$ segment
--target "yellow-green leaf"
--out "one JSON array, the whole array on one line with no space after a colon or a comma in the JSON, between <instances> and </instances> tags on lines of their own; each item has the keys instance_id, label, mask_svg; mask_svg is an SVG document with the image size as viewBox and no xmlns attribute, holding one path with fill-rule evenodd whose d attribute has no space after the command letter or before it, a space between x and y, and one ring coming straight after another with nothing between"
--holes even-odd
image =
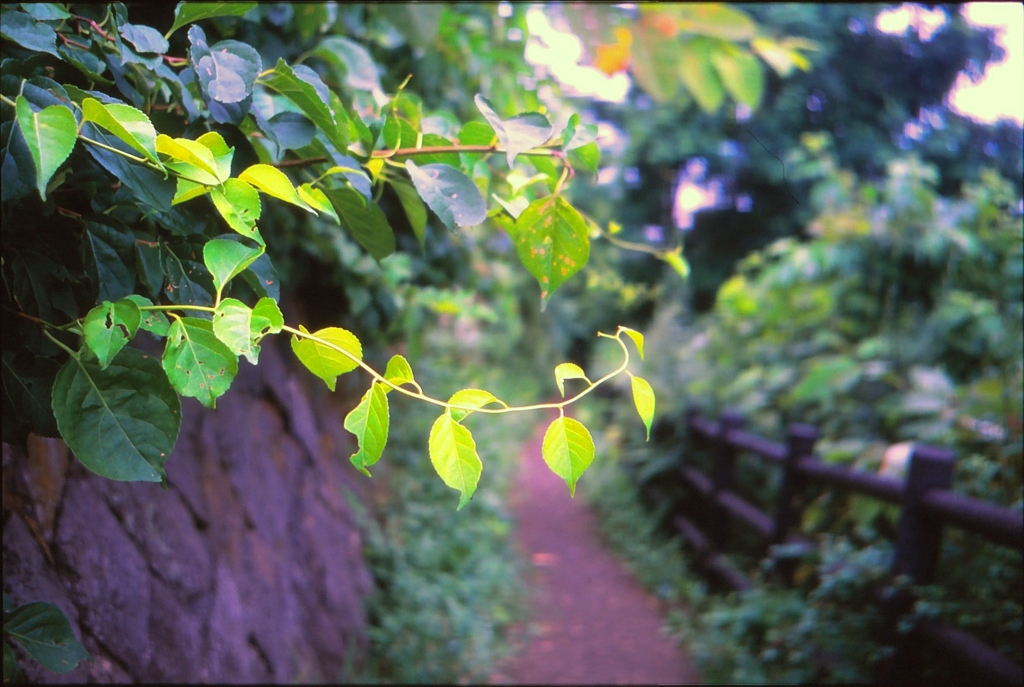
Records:
<instances>
[{"instance_id":1,"label":"yellow-green leaf","mask_svg":"<svg viewBox=\"0 0 1024 687\"><path fill-rule=\"evenodd\" d=\"M82 103L83 122L90 121L110 132L153 163L162 168L156 147L157 132L149 119L143 112L125 104L114 103L104 104L93 98L86 98Z\"/></svg>"},{"instance_id":2,"label":"yellow-green leaf","mask_svg":"<svg viewBox=\"0 0 1024 687\"><path fill-rule=\"evenodd\" d=\"M629 328L620 326L620 330L628 335L634 342L638 350L638 351L642 361L644 358L644 337L641 333Z\"/></svg>"},{"instance_id":3,"label":"yellow-green leaf","mask_svg":"<svg viewBox=\"0 0 1024 687\"><path fill-rule=\"evenodd\" d=\"M475 442L469 430L454 420L451 413L447 411L435 421L431 429L428 442L428 450L432 465L446 485L460 492L459 511L467 504L476 489L482 469L482 464L477 454Z\"/></svg>"},{"instance_id":4,"label":"yellow-green leaf","mask_svg":"<svg viewBox=\"0 0 1024 687\"><path fill-rule=\"evenodd\" d=\"M212 322L196 318L178 318L173 322L168 333L166 346L162 359L163 368L174 389L181 395L197 398L206 407L215 408L216 399L227 391L238 370L237 356L214 334Z\"/></svg>"},{"instance_id":5,"label":"yellow-green leaf","mask_svg":"<svg viewBox=\"0 0 1024 687\"><path fill-rule=\"evenodd\" d=\"M571 418L560 417L551 424L545 434L542 445L542 457L551 470L557 475L565 480L569 487L571 496L574 496L576 482L594 460L595 448L590 432L579 422Z\"/></svg>"},{"instance_id":6,"label":"yellow-green leaf","mask_svg":"<svg viewBox=\"0 0 1024 687\"><path fill-rule=\"evenodd\" d=\"M490 392L480 389L464 389L454 393L448 400L448 404L476 408L480 408L491 403L497 403L504 407L509 407ZM450 409L453 418L456 422L460 422L473 411L458 409Z\"/></svg>"},{"instance_id":7,"label":"yellow-green leaf","mask_svg":"<svg viewBox=\"0 0 1024 687\"><path fill-rule=\"evenodd\" d=\"M348 355L331 347L310 339L293 336L291 344L293 350L300 361L315 375L322 379L331 391L335 390L337 376L355 370L362 358L362 348L359 339L352 333L342 328L330 327L316 331L313 335L345 351ZM301 324L299 328L303 333L310 333Z\"/></svg>"},{"instance_id":8,"label":"yellow-green leaf","mask_svg":"<svg viewBox=\"0 0 1024 687\"><path fill-rule=\"evenodd\" d=\"M92 309L83 320L82 328L86 344L97 356L101 369L105 370L116 355L136 334L141 323L141 313L135 303L128 299L122 299L114 303L107 301Z\"/></svg>"},{"instance_id":9,"label":"yellow-green leaf","mask_svg":"<svg viewBox=\"0 0 1024 687\"><path fill-rule=\"evenodd\" d=\"M650 433L655 407L655 398L653 390L649 383L645 380L637 376L633 375L631 378L631 384L634 402L637 410L647 430L647 440L650 440Z\"/></svg>"},{"instance_id":10,"label":"yellow-green leaf","mask_svg":"<svg viewBox=\"0 0 1024 687\"><path fill-rule=\"evenodd\" d=\"M46 186L56 171L72 152L77 139L77 126L74 115L68 108L58 105L52 105L34 113L26 97L19 95L15 103L16 116L35 166L36 174L36 186L42 199L46 200Z\"/></svg>"},{"instance_id":11,"label":"yellow-green leaf","mask_svg":"<svg viewBox=\"0 0 1024 687\"><path fill-rule=\"evenodd\" d=\"M180 138L172 138L164 134L159 134L156 139L156 151L170 158L168 168L175 169L175 162L185 163L190 167L200 171L202 175L196 175L190 180L212 186L222 183L227 177L220 178L217 163L210 148L198 142Z\"/></svg>"},{"instance_id":12,"label":"yellow-green leaf","mask_svg":"<svg viewBox=\"0 0 1024 687\"><path fill-rule=\"evenodd\" d=\"M309 183L298 186L296 189L298 196L308 205L321 214L327 215L333 219L336 224L341 224L340 218L327 197L321 189L313 187Z\"/></svg>"},{"instance_id":13,"label":"yellow-green leaf","mask_svg":"<svg viewBox=\"0 0 1024 687\"><path fill-rule=\"evenodd\" d=\"M402 355L394 355L389 361L387 365L384 378L396 385L411 384L416 384L411 366L407 360ZM385 385L385 393L389 393L392 389Z\"/></svg>"},{"instance_id":14,"label":"yellow-green leaf","mask_svg":"<svg viewBox=\"0 0 1024 687\"><path fill-rule=\"evenodd\" d=\"M356 436L359 448L350 458L352 464L364 474L370 476L367 468L377 462L381 456L387 441L389 429L389 409L386 394L386 385L374 382L364 395L361 401L344 419L344 428Z\"/></svg>"},{"instance_id":15,"label":"yellow-green leaf","mask_svg":"<svg viewBox=\"0 0 1024 687\"><path fill-rule=\"evenodd\" d=\"M231 228L243 236L254 240L262 246L266 245L256 225L261 213L261 205L258 192L250 184L235 178L230 178L222 186L211 189L211 198L217 210Z\"/></svg>"},{"instance_id":16,"label":"yellow-green leaf","mask_svg":"<svg viewBox=\"0 0 1024 687\"><path fill-rule=\"evenodd\" d=\"M315 214L315 210L304 200L296 190L289 178L281 170L263 163L251 166L238 175L239 179L248 183L264 193L297 206L307 211Z\"/></svg>"},{"instance_id":17,"label":"yellow-green leaf","mask_svg":"<svg viewBox=\"0 0 1024 687\"><path fill-rule=\"evenodd\" d=\"M591 383L582 369L577 365L569 362L560 364L555 368L554 373L557 385L562 396L565 397L564 382L567 379L583 379Z\"/></svg>"},{"instance_id":18,"label":"yellow-green leaf","mask_svg":"<svg viewBox=\"0 0 1024 687\"><path fill-rule=\"evenodd\" d=\"M513 239L520 261L537 280L541 289L542 309L554 291L584 266L589 258L589 241L587 227L581 215L562 196L544 198L533 202L517 217Z\"/></svg>"}]
</instances>

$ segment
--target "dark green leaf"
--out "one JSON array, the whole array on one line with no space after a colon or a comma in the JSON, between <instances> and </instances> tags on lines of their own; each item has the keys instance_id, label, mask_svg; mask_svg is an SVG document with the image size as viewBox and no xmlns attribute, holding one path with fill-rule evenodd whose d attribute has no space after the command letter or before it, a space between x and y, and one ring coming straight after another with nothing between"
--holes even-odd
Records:
<instances>
[{"instance_id":1,"label":"dark green leaf","mask_svg":"<svg viewBox=\"0 0 1024 687\"><path fill-rule=\"evenodd\" d=\"M84 233L82 237L83 247L89 273L93 277L98 288L97 301L114 301L133 293L135 285L135 242L134 237L128 228L112 218L100 215L93 215L83 218Z\"/></svg>"},{"instance_id":2,"label":"dark green leaf","mask_svg":"<svg viewBox=\"0 0 1024 687\"><path fill-rule=\"evenodd\" d=\"M254 2L180 2L175 9L175 18L174 23L167 34L168 37L181 27L203 19L226 16L243 16L259 4Z\"/></svg>"},{"instance_id":3,"label":"dark green leaf","mask_svg":"<svg viewBox=\"0 0 1024 687\"><path fill-rule=\"evenodd\" d=\"M347 118L343 111L341 115L346 119L345 131L341 130L336 123L338 113L331 111L329 93L325 93L326 97L322 98L318 91L317 85L327 92L326 87L317 79L317 84L311 84L305 79L312 79L307 74L304 78L280 59L275 67L259 77L259 82L274 90L291 101L320 129L335 148L340 152L347 150L348 143L347 130Z\"/></svg>"},{"instance_id":4,"label":"dark green leaf","mask_svg":"<svg viewBox=\"0 0 1024 687\"><path fill-rule=\"evenodd\" d=\"M268 255L264 253L251 264L241 275L242 279L261 297L268 297L275 301L280 300L280 279Z\"/></svg>"},{"instance_id":5,"label":"dark green leaf","mask_svg":"<svg viewBox=\"0 0 1024 687\"><path fill-rule=\"evenodd\" d=\"M59 436L51 405L53 383L60 365L51 359L33 355L27 352L16 352L4 350L2 371L4 403L14 415L23 420L31 431L40 436L54 437Z\"/></svg>"},{"instance_id":6,"label":"dark green leaf","mask_svg":"<svg viewBox=\"0 0 1024 687\"><path fill-rule=\"evenodd\" d=\"M59 58L56 49L56 33L54 29L44 23L37 21L29 15L23 12L9 9L4 7L0 16L0 34L4 38L12 41L31 51L45 52Z\"/></svg>"},{"instance_id":7,"label":"dark green leaf","mask_svg":"<svg viewBox=\"0 0 1024 687\"><path fill-rule=\"evenodd\" d=\"M412 229L422 249L425 242L425 229L427 221L427 214L426 207L413 185L401 178L390 178L389 182L397 195Z\"/></svg>"},{"instance_id":8,"label":"dark green leaf","mask_svg":"<svg viewBox=\"0 0 1024 687\"><path fill-rule=\"evenodd\" d=\"M41 602L34 602L17 607L10 616L6 616L3 628L4 633L11 636L36 660L47 669L62 674L67 673L75 669L81 661L90 659L90 655L75 637L69 621L62 611L53 604Z\"/></svg>"},{"instance_id":9,"label":"dark green leaf","mask_svg":"<svg viewBox=\"0 0 1024 687\"><path fill-rule=\"evenodd\" d=\"M138 53L154 53L161 54L166 53L169 48L168 41L154 28L144 25L136 25L128 23L120 27L120 35L133 46Z\"/></svg>"},{"instance_id":10,"label":"dark green leaf","mask_svg":"<svg viewBox=\"0 0 1024 687\"><path fill-rule=\"evenodd\" d=\"M406 167L419 194L450 230L457 226L465 227L477 225L486 219L487 209L485 200L472 180L459 170L445 164L434 164L418 167L414 161L408 160Z\"/></svg>"},{"instance_id":11,"label":"dark green leaf","mask_svg":"<svg viewBox=\"0 0 1024 687\"><path fill-rule=\"evenodd\" d=\"M0 136L6 143L0 177L0 198L4 202L18 200L30 195L34 189L34 165L31 154L21 130L14 121L3 122Z\"/></svg>"},{"instance_id":12,"label":"dark green leaf","mask_svg":"<svg viewBox=\"0 0 1024 687\"><path fill-rule=\"evenodd\" d=\"M160 482L164 475L163 466L176 441L181 419L179 400L156 359L134 348L125 348L105 371L93 357L69 358L57 375L53 390L53 410L61 435L78 459L91 471L113 480Z\"/></svg>"},{"instance_id":13,"label":"dark green leaf","mask_svg":"<svg viewBox=\"0 0 1024 687\"><path fill-rule=\"evenodd\" d=\"M373 202L367 204L364 198L355 190L348 188L328 189L323 191L358 243L376 260L381 260L395 251L395 239L393 231L381 209Z\"/></svg>"},{"instance_id":14,"label":"dark green leaf","mask_svg":"<svg viewBox=\"0 0 1024 687\"><path fill-rule=\"evenodd\" d=\"M167 336L167 343L162 359L163 368L174 389L181 395L197 398L202 404L212 409L216 407L216 399L227 391L238 371L237 357L214 333L212 322L195 318L179 318L172 323Z\"/></svg>"},{"instance_id":15,"label":"dark green leaf","mask_svg":"<svg viewBox=\"0 0 1024 687\"><path fill-rule=\"evenodd\" d=\"M186 305L212 305L213 301L211 276L203 264L195 260L195 251L187 244L169 244L160 242L160 255L162 267L166 279L163 292L172 303ZM209 278L209 288L207 288L207 278Z\"/></svg>"},{"instance_id":16,"label":"dark green leaf","mask_svg":"<svg viewBox=\"0 0 1024 687\"><path fill-rule=\"evenodd\" d=\"M86 143L85 148L95 160L116 179L129 188L138 199L140 207L161 211L171 210L171 202L175 192L175 183L173 179L165 178L141 165L130 161L121 155L97 146ZM91 123L84 123L81 132L91 139L135 156L135 152L127 145L114 136L103 131Z\"/></svg>"}]
</instances>

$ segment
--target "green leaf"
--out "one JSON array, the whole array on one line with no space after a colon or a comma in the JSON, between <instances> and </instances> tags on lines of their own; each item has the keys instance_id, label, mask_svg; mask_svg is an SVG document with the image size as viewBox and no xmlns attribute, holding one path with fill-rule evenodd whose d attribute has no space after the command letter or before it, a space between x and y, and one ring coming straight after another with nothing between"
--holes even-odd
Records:
<instances>
[{"instance_id":1,"label":"green leaf","mask_svg":"<svg viewBox=\"0 0 1024 687\"><path fill-rule=\"evenodd\" d=\"M226 298L217 305L213 318L213 331L217 338L228 347L234 355L243 355L254 365L258 363L259 346L253 342L252 321L252 309L237 299Z\"/></svg>"},{"instance_id":2,"label":"green leaf","mask_svg":"<svg viewBox=\"0 0 1024 687\"><path fill-rule=\"evenodd\" d=\"M157 153L156 142L157 133L150 120L143 112L125 104L104 104L93 98L87 98L82 102L83 122L90 121L105 129L158 166L164 168Z\"/></svg>"},{"instance_id":3,"label":"green leaf","mask_svg":"<svg viewBox=\"0 0 1024 687\"><path fill-rule=\"evenodd\" d=\"M312 186L307 183L301 185L296 188L296 192L303 201L317 212L331 217L335 222L340 225L341 221L337 213L327 197L321 189Z\"/></svg>"},{"instance_id":4,"label":"green leaf","mask_svg":"<svg viewBox=\"0 0 1024 687\"><path fill-rule=\"evenodd\" d=\"M647 429L647 440L650 440L650 431L655 408L655 398L653 390L649 383L645 380L635 375L631 375L631 384L634 403L639 414Z\"/></svg>"},{"instance_id":5,"label":"green leaf","mask_svg":"<svg viewBox=\"0 0 1024 687\"><path fill-rule=\"evenodd\" d=\"M477 454L475 442L469 430L454 420L451 413L447 411L436 420L431 429L428 442L428 450L432 465L446 485L459 491L461 495L457 510L460 510L468 503L476 489L482 469L482 464Z\"/></svg>"},{"instance_id":6,"label":"green leaf","mask_svg":"<svg viewBox=\"0 0 1024 687\"><path fill-rule=\"evenodd\" d=\"M33 658L50 671L65 674L77 668L79 663L90 658L88 651L74 636L70 623L62 611L52 603L34 602L17 607L9 616L5 616L3 631L18 642Z\"/></svg>"},{"instance_id":7,"label":"green leaf","mask_svg":"<svg viewBox=\"0 0 1024 687\"><path fill-rule=\"evenodd\" d=\"M284 319L280 309L275 300L269 297L263 297L257 302L252 311L252 323L251 327L254 335L258 332L259 338L268 334L276 334L283 330Z\"/></svg>"},{"instance_id":8,"label":"green leaf","mask_svg":"<svg viewBox=\"0 0 1024 687\"><path fill-rule=\"evenodd\" d=\"M266 164L256 164L248 168L238 175L238 179L250 184L260 191L279 199L297 206L315 215L315 210L301 198L289 178L281 170Z\"/></svg>"},{"instance_id":9,"label":"green leaf","mask_svg":"<svg viewBox=\"0 0 1024 687\"><path fill-rule=\"evenodd\" d=\"M211 198L216 208L230 227L241 235L254 240L262 246L266 245L256 225L261 213L261 205L259 195L255 188L245 182L235 178L230 178L221 187L211 189Z\"/></svg>"},{"instance_id":10,"label":"green leaf","mask_svg":"<svg viewBox=\"0 0 1024 687\"><path fill-rule=\"evenodd\" d=\"M52 392L55 376L60 366L52 359L34 355L26 351L5 350L2 355L2 385L4 402L15 416L28 424L28 430L40 436L57 437L59 433L52 411ZM4 440L8 441L7 432L15 429L4 424Z\"/></svg>"},{"instance_id":11,"label":"green leaf","mask_svg":"<svg viewBox=\"0 0 1024 687\"><path fill-rule=\"evenodd\" d=\"M170 322L164 313L159 311L141 311L142 306L152 306L155 304L150 300L140 295L133 294L126 297L125 299L130 301L140 308L140 328L153 334L159 337L163 337L167 335L170 326Z\"/></svg>"},{"instance_id":12,"label":"green leaf","mask_svg":"<svg viewBox=\"0 0 1024 687\"><path fill-rule=\"evenodd\" d=\"M4 684L15 684L24 682L24 677L18 665L17 660L11 645L7 642L3 642L3 680Z\"/></svg>"},{"instance_id":13,"label":"green leaf","mask_svg":"<svg viewBox=\"0 0 1024 687\"><path fill-rule=\"evenodd\" d=\"M679 79L677 72L680 59L680 41L674 37L667 37L653 22L641 20L633 25L632 34L630 72L638 85L658 103L667 103L675 96Z\"/></svg>"},{"instance_id":14,"label":"green leaf","mask_svg":"<svg viewBox=\"0 0 1024 687\"><path fill-rule=\"evenodd\" d=\"M141 322L141 314L136 304L128 299L122 299L114 303L107 301L89 311L83 321L82 327L86 345L95 353L102 369L106 369L116 355L136 334Z\"/></svg>"},{"instance_id":15,"label":"green leaf","mask_svg":"<svg viewBox=\"0 0 1024 687\"><path fill-rule=\"evenodd\" d=\"M725 95L721 81L711 61L711 54L716 44L713 40L698 36L684 43L679 64L679 73L684 84L703 110L710 113L717 111L724 99Z\"/></svg>"},{"instance_id":16,"label":"green leaf","mask_svg":"<svg viewBox=\"0 0 1024 687\"><path fill-rule=\"evenodd\" d=\"M542 145L551 137L552 127L549 121L543 114L535 112L519 114L507 120L502 120L496 113L488 100L477 93L474 100L477 106L493 129L506 152L508 167L512 168L517 155L523 152Z\"/></svg>"},{"instance_id":17,"label":"green leaf","mask_svg":"<svg viewBox=\"0 0 1024 687\"><path fill-rule=\"evenodd\" d=\"M724 46L728 49L714 52L711 56L712 63L729 93L738 101L747 105L753 110L757 109L761 101L763 89L763 79L760 61L750 53L739 49L734 46Z\"/></svg>"},{"instance_id":18,"label":"green leaf","mask_svg":"<svg viewBox=\"0 0 1024 687\"><path fill-rule=\"evenodd\" d=\"M576 482L593 461L595 452L594 443L588 430L579 422L571 418L560 417L551 424L545 434L542 445L542 457L552 471L565 480L570 490L570 495L574 496Z\"/></svg>"},{"instance_id":19,"label":"green leaf","mask_svg":"<svg viewBox=\"0 0 1024 687\"><path fill-rule=\"evenodd\" d=\"M324 192L358 243L375 259L379 261L393 253L396 247L394 233L383 212L376 203L367 203L364 197L356 190L350 188L326 189Z\"/></svg>"},{"instance_id":20,"label":"green leaf","mask_svg":"<svg viewBox=\"0 0 1024 687\"><path fill-rule=\"evenodd\" d=\"M582 369L578 365L571 363L564 363L557 365L554 371L556 382L562 397L565 397L564 382L567 379L581 379L586 380L588 384L592 384Z\"/></svg>"},{"instance_id":21,"label":"green leaf","mask_svg":"<svg viewBox=\"0 0 1024 687\"><path fill-rule=\"evenodd\" d=\"M211 131L200 135L195 142L209 149L212 155L216 169L217 177L222 180L227 180L231 175L231 171L234 148L228 146L223 137L219 132Z\"/></svg>"},{"instance_id":22,"label":"green leaf","mask_svg":"<svg viewBox=\"0 0 1024 687\"><path fill-rule=\"evenodd\" d=\"M629 336L635 343L642 361L644 358L644 338L643 334L635 330L625 327L620 326L620 330Z\"/></svg>"},{"instance_id":23,"label":"green leaf","mask_svg":"<svg viewBox=\"0 0 1024 687\"><path fill-rule=\"evenodd\" d=\"M53 28L44 23L37 21L26 13L9 9L5 6L2 11L2 21L0 21L0 34L4 38L12 41L26 49L35 52L44 52L59 58L60 56L56 50L56 33Z\"/></svg>"},{"instance_id":24,"label":"green leaf","mask_svg":"<svg viewBox=\"0 0 1024 687\"><path fill-rule=\"evenodd\" d=\"M681 246L673 251L662 255L662 259L672 267L679 275L683 280L687 279L690 273L690 268L688 263L683 256Z\"/></svg>"},{"instance_id":25,"label":"green leaf","mask_svg":"<svg viewBox=\"0 0 1024 687\"><path fill-rule=\"evenodd\" d=\"M252 248L236 241L221 239L212 239L203 246L204 261L213 278L214 285L219 295L227 283L250 266L264 251L260 248Z\"/></svg>"},{"instance_id":26,"label":"green leaf","mask_svg":"<svg viewBox=\"0 0 1024 687\"><path fill-rule=\"evenodd\" d=\"M746 13L738 9L719 3L707 3L705 4L674 4L657 7L656 11L664 11L676 19L679 31L688 33L701 34L731 41L743 41L753 38L757 31L757 26Z\"/></svg>"},{"instance_id":27,"label":"green leaf","mask_svg":"<svg viewBox=\"0 0 1024 687\"><path fill-rule=\"evenodd\" d=\"M315 86L300 78L297 73L280 58L274 68L260 75L258 81L285 97L297 106L324 134L337 150L343 152L348 148L347 129L347 116L341 113L346 122L344 132L337 124L337 115L318 94Z\"/></svg>"},{"instance_id":28,"label":"green leaf","mask_svg":"<svg viewBox=\"0 0 1024 687\"><path fill-rule=\"evenodd\" d=\"M344 428L356 436L359 448L350 458L353 465L366 475L370 476L368 469L380 459L387 441L389 429L389 410L385 385L374 382L364 395L361 401L344 419Z\"/></svg>"},{"instance_id":29,"label":"green leaf","mask_svg":"<svg viewBox=\"0 0 1024 687\"><path fill-rule=\"evenodd\" d=\"M210 321L187 317L174 320L168 333L166 347L162 358L163 368L174 389L181 395L197 398L204 406L213 409L216 405L216 399L227 391L238 371L237 356L214 334L213 325Z\"/></svg>"},{"instance_id":30,"label":"green leaf","mask_svg":"<svg viewBox=\"0 0 1024 687\"><path fill-rule=\"evenodd\" d=\"M425 245L425 230L427 222L427 213L426 208L415 187L410 183L400 178L392 178L388 180L397 195L412 229L422 249Z\"/></svg>"},{"instance_id":31,"label":"green leaf","mask_svg":"<svg viewBox=\"0 0 1024 687\"><path fill-rule=\"evenodd\" d=\"M56 171L71 154L77 139L77 126L74 114L68 108L58 105L52 105L37 112L33 111L27 99L23 96L19 95L16 101L16 116L36 169L36 187L42 199L46 200L46 186Z\"/></svg>"},{"instance_id":32,"label":"green leaf","mask_svg":"<svg viewBox=\"0 0 1024 687\"><path fill-rule=\"evenodd\" d=\"M89 275L97 287L97 299L115 301L132 293L135 286L135 238L130 229L112 217L104 215L91 215L81 218L84 231L82 235L83 253Z\"/></svg>"},{"instance_id":33,"label":"green leaf","mask_svg":"<svg viewBox=\"0 0 1024 687\"><path fill-rule=\"evenodd\" d=\"M156 359L129 346L104 371L92 357L69 358L58 373L53 388L53 410L61 436L82 464L95 473L112 480L160 482L164 476L163 466L175 443L180 426L180 402Z\"/></svg>"},{"instance_id":34,"label":"green leaf","mask_svg":"<svg viewBox=\"0 0 1024 687\"><path fill-rule=\"evenodd\" d=\"M312 340L293 336L291 344L295 355L312 373L323 380L331 391L335 390L337 376L347 373L357 368L358 364L349 357L334 349ZM362 347L358 337L343 328L331 327L316 331L313 336L324 340L344 350L357 360L362 360ZM310 333L300 324L299 329L304 333Z\"/></svg>"},{"instance_id":35,"label":"green leaf","mask_svg":"<svg viewBox=\"0 0 1024 687\"><path fill-rule=\"evenodd\" d=\"M476 121L472 121L465 124L460 131L458 137L460 144L464 146L494 146L497 142L497 137L493 128L487 123ZM461 156L471 165L483 157L483 153L461 153Z\"/></svg>"},{"instance_id":36,"label":"green leaf","mask_svg":"<svg viewBox=\"0 0 1024 687\"><path fill-rule=\"evenodd\" d=\"M123 38L133 46L136 52L144 54L148 53L163 54L169 50L169 43L157 30L149 26L126 23L121 25L119 32Z\"/></svg>"},{"instance_id":37,"label":"green leaf","mask_svg":"<svg viewBox=\"0 0 1024 687\"><path fill-rule=\"evenodd\" d=\"M486 202L477 187L469 177L459 170L444 164L430 164L420 167L410 160L405 163L407 169L419 195L444 223L449 228L474 226L484 221L487 213Z\"/></svg>"},{"instance_id":38,"label":"green leaf","mask_svg":"<svg viewBox=\"0 0 1024 687\"><path fill-rule=\"evenodd\" d=\"M316 49L312 50L311 55L322 59L344 74L346 84L353 89L372 91L380 88L378 68L376 63L366 49L357 43L339 36L331 36L321 40Z\"/></svg>"},{"instance_id":39,"label":"green leaf","mask_svg":"<svg viewBox=\"0 0 1024 687\"><path fill-rule=\"evenodd\" d=\"M254 2L180 2L175 9L175 16L173 25L166 35L168 37L181 27L203 19L225 16L243 16L259 4Z\"/></svg>"},{"instance_id":40,"label":"green leaf","mask_svg":"<svg viewBox=\"0 0 1024 687\"><path fill-rule=\"evenodd\" d=\"M589 256L589 240L586 224L581 215L562 196L545 198L534 201L516 220L514 233L512 238L521 262L540 284L542 309L556 289L586 264Z\"/></svg>"},{"instance_id":41,"label":"green leaf","mask_svg":"<svg viewBox=\"0 0 1024 687\"><path fill-rule=\"evenodd\" d=\"M389 381L396 385L411 384L415 384L415 381L412 369L406 358L400 355L394 355L388 362L384 376ZM385 394L393 390L385 385Z\"/></svg>"},{"instance_id":42,"label":"green leaf","mask_svg":"<svg viewBox=\"0 0 1024 687\"><path fill-rule=\"evenodd\" d=\"M575 167L582 167L593 174L597 174L601 156L599 146L594 142L590 142L568 151L568 157L571 164Z\"/></svg>"},{"instance_id":43,"label":"green leaf","mask_svg":"<svg viewBox=\"0 0 1024 687\"><path fill-rule=\"evenodd\" d=\"M464 389L454 393L447 402L451 405L465 406L472 408L480 408L491 403L496 403L507 408L507 404L497 398L491 393L487 391L479 389ZM454 421L459 422L471 413L471 410L455 409L449 409Z\"/></svg>"}]
</instances>

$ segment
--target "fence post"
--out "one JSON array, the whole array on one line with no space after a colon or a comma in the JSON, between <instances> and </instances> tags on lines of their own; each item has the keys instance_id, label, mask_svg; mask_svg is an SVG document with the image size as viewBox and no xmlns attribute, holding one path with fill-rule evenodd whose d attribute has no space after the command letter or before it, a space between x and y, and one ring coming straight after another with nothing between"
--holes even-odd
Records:
<instances>
[{"instance_id":1,"label":"fence post","mask_svg":"<svg viewBox=\"0 0 1024 687\"><path fill-rule=\"evenodd\" d=\"M715 548L721 550L725 547L728 535L729 514L714 502L719 493L732 490L734 481L736 450L726 443L725 438L729 430L741 428L745 422L744 416L738 410L726 409L721 414L718 425L718 432L715 440L714 463L711 476L712 482L711 503L708 511L711 517L708 522L708 534Z\"/></svg>"},{"instance_id":2,"label":"fence post","mask_svg":"<svg viewBox=\"0 0 1024 687\"><path fill-rule=\"evenodd\" d=\"M921 505L921 498L929 489L947 489L952 483L955 454L947 449L915 444L909 458L892 568L893 574L906 574L917 584L928 584L933 581L941 547L942 521L926 518ZM910 610L914 600L905 594L894 594L883 606L889 643L895 644L896 653L881 666L882 681L897 684L914 684L920 682L922 661L920 641L913 635L900 635L897 630L900 617Z\"/></svg>"},{"instance_id":3,"label":"fence post","mask_svg":"<svg viewBox=\"0 0 1024 687\"><path fill-rule=\"evenodd\" d=\"M776 544L784 544L791 528L798 527L802 516L803 504L801 500L803 482L797 470L797 461L813 454L814 445L820 436L818 429L811 425L794 423L789 426L787 433L787 451L784 461L777 496L772 542ZM777 561L777 568L787 585L791 582L797 563L797 559L789 557Z\"/></svg>"}]
</instances>

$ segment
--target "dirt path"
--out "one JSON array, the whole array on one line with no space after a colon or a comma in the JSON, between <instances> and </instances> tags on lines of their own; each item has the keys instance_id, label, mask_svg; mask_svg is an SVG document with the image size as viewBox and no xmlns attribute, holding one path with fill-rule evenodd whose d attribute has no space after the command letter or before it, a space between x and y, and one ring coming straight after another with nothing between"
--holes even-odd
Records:
<instances>
[{"instance_id":1,"label":"dirt path","mask_svg":"<svg viewBox=\"0 0 1024 687\"><path fill-rule=\"evenodd\" d=\"M541 442L546 425L542 424L524 447L512 506L517 522L517 544L532 567L529 583L532 594L531 618L525 632L524 646L491 678L494 684L664 684L695 683L698 677L689 660L675 644L661 634L658 601L644 591L622 562L602 547L596 522L580 494L571 500L565 482L553 475L541 459ZM585 489L585 476L577 487Z\"/></svg>"}]
</instances>

